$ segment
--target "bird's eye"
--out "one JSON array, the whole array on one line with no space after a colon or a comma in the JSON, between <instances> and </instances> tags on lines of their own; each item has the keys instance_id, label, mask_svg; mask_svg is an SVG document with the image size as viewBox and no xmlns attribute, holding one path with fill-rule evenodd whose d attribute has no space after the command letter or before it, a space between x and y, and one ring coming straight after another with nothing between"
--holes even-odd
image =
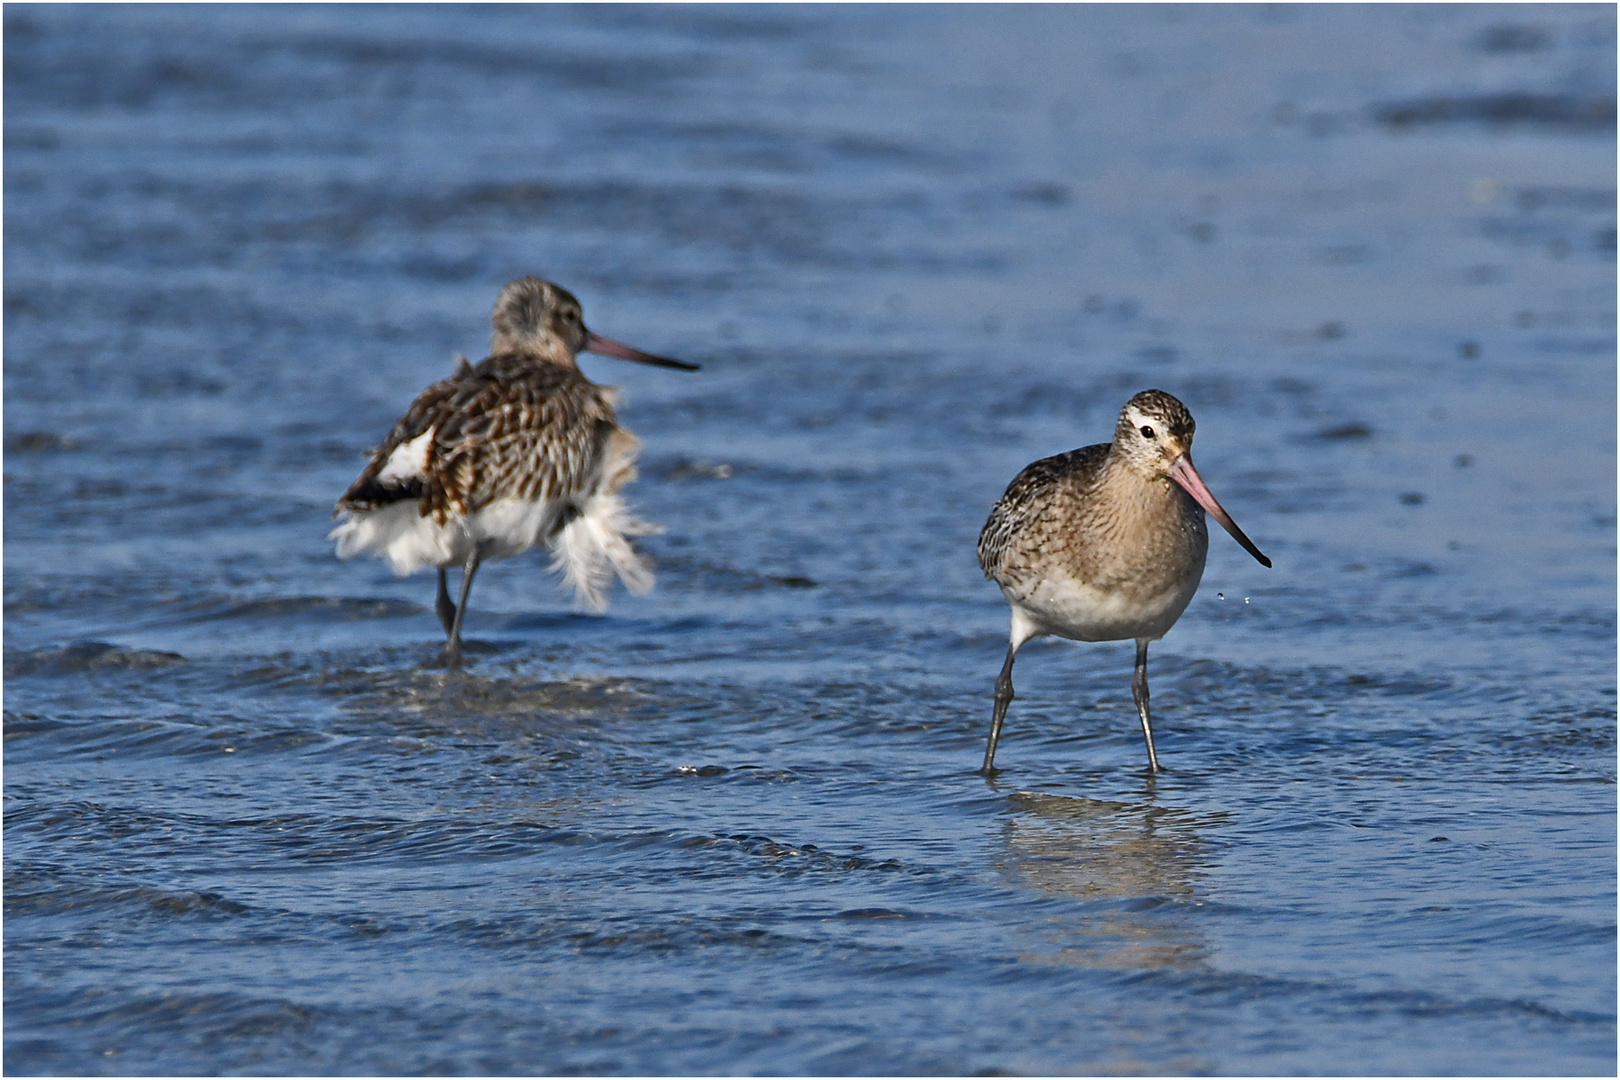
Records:
<instances>
[{"instance_id":1,"label":"bird's eye","mask_svg":"<svg viewBox=\"0 0 1620 1080\"><path fill-rule=\"evenodd\" d=\"M1155 438L1155 433L1153 428L1149 426L1142 426L1139 431L1143 437L1147 439L1151 439Z\"/></svg>"}]
</instances>

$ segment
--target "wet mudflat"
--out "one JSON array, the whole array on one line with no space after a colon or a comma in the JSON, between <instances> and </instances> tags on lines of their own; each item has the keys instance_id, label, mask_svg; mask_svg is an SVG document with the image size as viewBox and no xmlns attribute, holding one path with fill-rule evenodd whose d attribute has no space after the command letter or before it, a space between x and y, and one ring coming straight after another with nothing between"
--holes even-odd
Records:
<instances>
[{"instance_id":1,"label":"wet mudflat","mask_svg":"<svg viewBox=\"0 0 1620 1080\"><path fill-rule=\"evenodd\" d=\"M5 15L5 1070L22 1073L1613 1073L1615 1066L1615 14L1606 7L7 8ZM536 554L481 571L462 677L436 671L432 582L332 558L330 506L415 391L482 349L499 285L533 272L578 293L595 330L705 367L695 376L586 358L588 375L626 388L622 421L645 441L636 507L668 530L645 540L659 588L596 617L574 613ZM978 776L1007 609L972 557L985 512L1024 463L1107 437L1121 403L1146 386L1174 392L1197 416L1199 471L1277 567L1266 572L1217 530L1202 591L1151 659L1161 776L1150 780L1130 694L1131 644L1026 646L994 782Z\"/></svg>"}]
</instances>

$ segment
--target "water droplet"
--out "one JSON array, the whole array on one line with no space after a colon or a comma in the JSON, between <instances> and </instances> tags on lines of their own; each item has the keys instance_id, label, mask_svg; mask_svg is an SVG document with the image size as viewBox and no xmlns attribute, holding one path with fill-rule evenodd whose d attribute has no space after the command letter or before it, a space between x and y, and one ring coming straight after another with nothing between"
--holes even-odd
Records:
<instances>
[{"instance_id":1,"label":"water droplet","mask_svg":"<svg viewBox=\"0 0 1620 1080\"><path fill-rule=\"evenodd\" d=\"M1250 598L1246 597L1245 596L1244 601L1246 605L1250 603Z\"/></svg>"},{"instance_id":2,"label":"water droplet","mask_svg":"<svg viewBox=\"0 0 1620 1080\"><path fill-rule=\"evenodd\" d=\"M1224 592L1218 592L1216 597L1220 600L1224 600Z\"/></svg>"}]
</instances>

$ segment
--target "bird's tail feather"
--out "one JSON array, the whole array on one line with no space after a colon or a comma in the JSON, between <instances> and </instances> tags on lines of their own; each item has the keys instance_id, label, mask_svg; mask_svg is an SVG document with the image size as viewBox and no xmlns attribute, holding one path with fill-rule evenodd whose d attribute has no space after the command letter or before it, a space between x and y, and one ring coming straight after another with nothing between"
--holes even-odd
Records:
<instances>
[{"instance_id":1,"label":"bird's tail feather","mask_svg":"<svg viewBox=\"0 0 1620 1080\"><path fill-rule=\"evenodd\" d=\"M574 589L577 607L599 613L607 608L606 594L615 572L629 591L638 595L648 593L654 585L654 574L647 560L634 550L627 537L662 533L661 527L636 519L623 501L615 492L602 492L593 496L580 513L550 539L552 555L551 570L564 574L564 583Z\"/></svg>"}]
</instances>

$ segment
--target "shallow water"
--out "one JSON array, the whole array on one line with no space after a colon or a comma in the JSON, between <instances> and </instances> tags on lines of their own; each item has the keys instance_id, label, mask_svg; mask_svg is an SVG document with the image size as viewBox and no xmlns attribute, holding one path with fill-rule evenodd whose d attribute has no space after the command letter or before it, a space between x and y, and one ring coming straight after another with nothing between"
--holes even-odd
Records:
<instances>
[{"instance_id":1,"label":"shallow water","mask_svg":"<svg viewBox=\"0 0 1620 1080\"><path fill-rule=\"evenodd\" d=\"M1615 19L1612 7L6 8L5 19L5 1068L7 1072L1190 1073L1602 1073L1615 1071ZM645 441L636 506L668 531L646 539L660 585L598 618L574 613L536 555L486 568L473 595L467 673L437 672L431 581L332 557L330 506L415 391L482 347L499 285L535 271L571 287L599 332L705 366L694 376L587 358L587 373L626 388L622 420ZM1122 401L1148 385L1177 393L1199 418L1199 470L1276 567L1267 572L1216 531L1202 591L1151 657L1161 775L1151 780L1130 700L1130 644L1027 646L994 782L977 776L1007 612L972 555L986 510L1027 461L1108 437Z\"/></svg>"}]
</instances>

